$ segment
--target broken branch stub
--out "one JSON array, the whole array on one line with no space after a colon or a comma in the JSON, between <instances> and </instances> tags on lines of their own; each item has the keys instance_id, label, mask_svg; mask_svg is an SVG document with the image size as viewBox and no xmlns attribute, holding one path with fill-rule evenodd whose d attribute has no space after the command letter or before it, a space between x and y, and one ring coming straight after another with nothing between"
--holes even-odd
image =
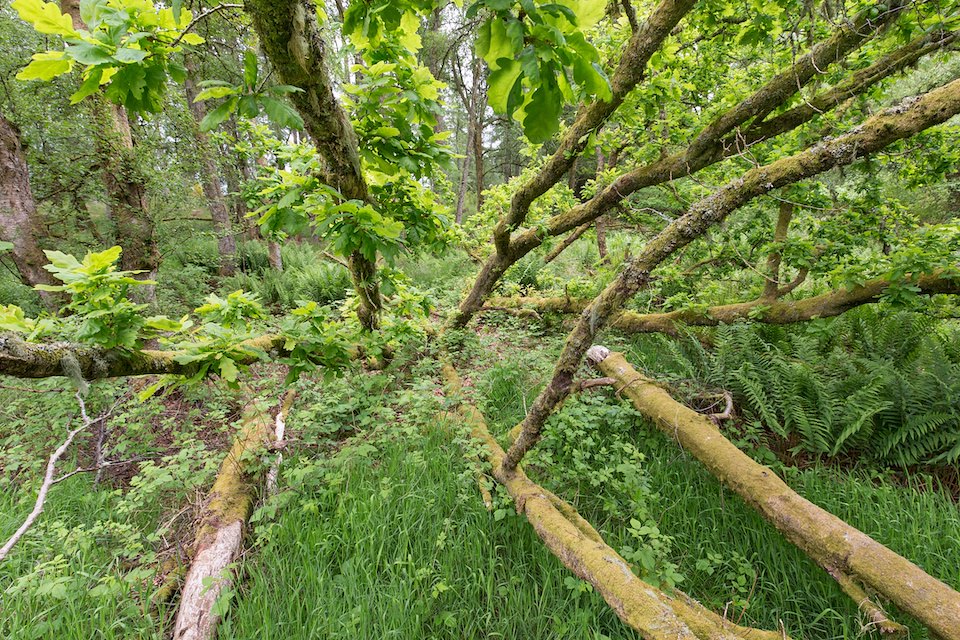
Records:
<instances>
[{"instance_id":1,"label":"broken branch stub","mask_svg":"<svg viewBox=\"0 0 960 640\"><path fill-rule=\"evenodd\" d=\"M725 438L711 420L678 402L652 380L636 372L621 354L611 352L603 347L593 346L588 351L588 357L603 374L618 379L620 392L631 400L635 408L653 421L659 429L702 463L717 478L759 512L789 540L834 577L843 576L856 586L858 594L865 594L864 587L882 595L926 626L942 640L960 640L960 593L925 572L919 567L840 519L817 506L796 493L770 469L757 463ZM854 597L859 607L875 622L881 608L861 595Z\"/></svg>"}]
</instances>

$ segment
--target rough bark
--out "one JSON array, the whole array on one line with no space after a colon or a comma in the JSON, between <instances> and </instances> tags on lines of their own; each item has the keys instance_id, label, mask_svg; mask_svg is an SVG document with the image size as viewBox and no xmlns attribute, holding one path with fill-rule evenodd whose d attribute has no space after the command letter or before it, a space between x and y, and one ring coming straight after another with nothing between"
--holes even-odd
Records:
<instances>
[{"instance_id":1,"label":"rough bark","mask_svg":"<svg viewBox=\"0 0 960 640\"><path fill-rule=\"evenodd\" d=\"M835 167L849 164L858 158L874 153L891 143L943 122L960 112L960 79L880 113L847 134L821 143L801 153L754 169L693 205L688 212L670 224L659 234L648 242L641 253L582 313L575 327L568 336L565 346L555 366L551 380L535 401L524 419L522 432L508 452L504 462L508 469L515 467L527 450L539 441L542 426L557 404L565 398L584 354L596 335L622 307L624 302L649 283L652 272L661 262L723 220L731 213L751 200L778 188L818 174Z\"/></svg>"},{"instance_id":2,"label":"rough bark","mask_svg":"<svg viewBox=\"0 0 960 640\"><path fill-rule=\"evenodd\" d=\"M283 264L281 248L282 248L280 243L276 241L271 240L267 242L268 254L268 258L271 268L277 271L283 271Z\"/></svg>"},{"instance_id":3,"label":"rough bark","mask_svg":"<svg viewBox=\"0 0 960 640\"><path fill-rule=\"evenodd\" d=\"M888 548L797 494L769 469L755 462L724 437L712 421L677 402L655 382L637 373L621 355L595 346L591 351L591 359L603 374L616 379L621 390L639 411L651 419L673 441L699 460L711 473L758 511L789 540L832 575L846 576L882 595L921 622L943 640L960 640L960 594ZM858 603L869 615L876 615L876 604L865 605Z\"/></svg>"},{"instance_id":4,"label":"rough bark","mask_svg":"<svg viewBox=\"0 0 960 640\"><path fill-rule=\"evenodd\" d=\"M358 251L351 254L347 263L353 285L357 294L358 302L357 314L361 325L365 330L372 331L379 328L379 319L382 306L375 264L369 260Z\"/></svg>"},{"instance_id":5,"label":"rough bark","mask_svg":"<svg viewBox=\"0 0 960 640\"><path fill-rule=\"evenodd\" d=\"M224 459L203 510L193 547L193 557L182 588L180 604L174 626L173 640L207 640L215 636L219 616L214 606L223 590L229 587L233 578L230 566L242 549L243 530L252 510L257 491L257 472L260 466L257 456L271 441L271 418L252 401L245 412L242 426L230 450ZM282 419L289 406L289 402L284 402L277 414Z\"/></svg>"},{"instance_id":6,"label":"rough bark","mask_svg":"<svg viewBox=\"0 0 960 640\"><path fill-rule=\"evenodd\" d=\"M755 322L769 324L789 324L837 316L858 306L879 302L892 282L879 277L849 289L835 291L796 300L770 300L762 297L751 301L716 306L703 310L682 309L670 312L643 314L628 310L616 313L610 319L610 327L629 333L662 333L674 336L680 336L684 327L712 327L739 322ZM580 313L590 305L590 300L559 297L536 298L532 297L494 298L489 299L484 309L526 309L538 312ZM922 276L908 283L918 287L923 295L946 294L960 294L960 278L938 272Z\"/></svg>"},{"instance_id":7,"label":"rough bark","mask_svg":"<svg viewBox=\"0 0 960 640\"><path fill-rule=\"evenodd\" d=\"M198 92L195 81L196 63L187 55L186 60L187 76L184 83L185 96L193 118L193 130L200 167L201 183L217 238L220 259L219 274L226 277L235 273L237 248L232 226L231 218L221 186L221 172L216 159L217 154L215 145L205 133L201 131L199 125L206 114L206 105L202 102L194 102Z\"/></svg>"},{"instance_id":8,"label":"rough bark","mask_svg":"<svg viewBox=\"0 0 960 640\"><path fill-rule=\"evenodd\" d=\"M121 259L121 267L125 270L143 271L145 279L153 279L159 264L160 256L155 237L153 220L150 216L146 192L146 179L140 168L127 113L123 107L109 103L103 96L95 94L88 99L96 131L95 137L95 150L102 173L104 186L117 233L117 242L124 250ZM80 0L61 0L60 4L62 12L71 16L74 28L85 29L85 25L80 17ZM154 298L154 286L142 287L148 298Z\"/></svg>"},{"instance_id":9,"label":"rough bark","mask_svg":"<svg viewBox=\"0 0 960 640\"><path fill-rule=\"evenodd\" d=\"M755 144L799 127L818 115L867 90L881 80L916 62L921 56L951 44L956 34L939 32L920 37L816 97L823 108L792 110L790 117L774 117L770 126L754 126L780 104L790 98L823 69L842 59L900 15L902 2L871 20L868 10L839 30L739 104L704 127L687 148L626 172L588 201L550 218L541 226L524 230L515 236L501 232L497 252L488 259L489 270L485 268L449 323L456 328L465 326L491 293L499 278L509 266L542 244L545 237L562 235L603 215L636 191L686 176L743 151L745 145ZM512 229L519 224L510 226L508 215L500 223ZM547 188L534 194L530 201L544 192ZM748 122L745 132L739 126Z\"/></svg>"},{"instance_id":10,"label":"rough bark","mask_svg":"<svg viewBox=\"0 0 960 640\"><path fill-rule=\"evenodd\" d=\"M191 376L198 371L198 363L182 364L175 361L176 356L182 353L177 351L106 349L70 343L30 343L7 335L0 337L0 374L22 378L37 378L81 375L84 380L141 375L164 374ZM269 334L243 342L239 345L250 352L246 357L235 359L239 364L251 364L260 360L264 353L286 354L286 338L280 335Z\"/></svg>"},{"instance_id":11,"label":"rough bark","mask_svg":"<svg viewBox=\"0 0 960 640\"><path fill-rule=\"evenodd\" d=\"M12 244L11 254L22 281L32 287L38 284L59 284L43 266L48 262L38 243L40 233L35 202L30 184L29 173L18 131L12 122L0 115L0 239ZM48 292L40 292L44 304L53 309L59 305L57 299Z\"/></svg>"},{"instance_id":12,"label":"rough bark","mask_svg":"<svg viewBox=\"0 0 960 640\"><path fill-rule=\"evenodd\" d=\"M324 181L339 191L345 198L375 204L361 171L357 137L346 113L334 93L333 82L330 75L327 49L322 37L313 3L302 0L248 0L245 8L280 81L302 89L289 97L304 120L305 127L324 162ZM361 307L359 317L365 329L372 330L378 326L381 303L374 262L351 256L352 277Z\"/></svg>"},{"instance_id":13,"label":"rough bark","mask_svg":"<svg viewBox=\"0 0 960 640\"><path fill-rule=\"evenodd\" d=\"M733 640L743 638L762 640L784 640L785 634L739 626L711 612L690 597L676 590L671 596L644 582L634 574L629 565L572 506L528 478L521 467L506 473L503 468L504 451L489 431L481 413L473 405L462 403L458 413L471 429L472 436L482 444L496 480L503 484L514 500L518 512L523 513L552 553L574 574L591 583L623 622L640 633L646 640ZM447 364L442 372L452 394L460 393L460 380L455 370Z\"/></svg>"}]
</instances>

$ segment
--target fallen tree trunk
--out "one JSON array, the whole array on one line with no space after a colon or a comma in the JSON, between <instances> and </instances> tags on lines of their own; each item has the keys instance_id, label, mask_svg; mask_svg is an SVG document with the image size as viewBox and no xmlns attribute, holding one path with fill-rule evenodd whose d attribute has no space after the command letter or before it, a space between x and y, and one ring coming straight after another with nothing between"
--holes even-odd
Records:
<instances>
[{"instance_id":1,"label":"fallen tree trunk","mask_svg":"<svg viewBox=\"0 0 960 640\"><path fill-rule=\"evenodd\" d=\"M848 290L839 290L797 300L775 300L760 298L746 302L715 306L703 310L683 309L670 312L643 314L631 311L620 311L611 321L611 327L630 333L662 333L679 336L682 326L710 327L742 321L747 321L771 324L788 324L836 316L860 305L878 303L891 284L888 280L877 278ZM489 309L524 309L562 313L580 313L590 304L589 300L560 297L503 297L489 299ZM960 279L941 272L919 277L913 284L923 294L960 294Z\"/></svg>"},{"instance_id":2,"label":"fallen tree trunk","mask_svg":"<svg viewBox=\"0 0 960 640\"><path fill-rule=\"evenodd\" d=\"M201 363L180 364L175 359L182 351L105 349L73 343L31 343L8 335L0 337L0 374L23 378L38 378L79 375L85 380L115 377L161 374L192 375L196 373ZM239 346L250 353L244 357L234 358L238 364L251 364L258 361L262 352L278 351L285 354L286 337L279 335L269 334L242 342Z\"/></svg>"},{"instance_id":3,"label":"fallen tree trunk","mask_svg":"<svg viewBox=\"0 0 960 640\"><path fill-rule=\"evenodd\" d=\"M242 427L221 466L205 506L194 542L192 563L184 581L173 636L174 640L206 640L214 636L219 617L214 606L222 592L232 584L232 573L229 567L241 550L244 526L252 511L256 493L255 473L258 466L256 456L272 439L272 420L252 402L245 414ZM288 410L292 397L288 397L280 410L281 416Z\"/></svg>"},{"instance_id":4,"label":"fallen tree trunk","mask_svg":"<svg viewBox=\"0 0 960 640\"><path fill-rule=\"evenodd\" d=\"M671 596L644 582L632 572L628 563L603 541L599 533L570 505L529 479L521 467L505 473L502 463L505 452L489 432L482 415L473 405L462 403L458 412L471 429L472 436L485 445L487 459L491 464L494 478L504 485L514 500L518 511L523 513L552 553L573 573L592 584L625 624L636 630L647 640L784 640L786 634L739 626L708 610L691 598L678 591ZM455 394L461 390L460 378L452 366L446 365L442 371L449 390Z\"/></svg>"},{"instance_id":5,"label":"fallen tree trunk","mask_svg":"<svg viewBox=\"0 0 960 640\"><path fill-rule=\"evenodd\" d=\"M654 421L658 428L706 466L711 473L758 511L789 540L838 580L842 588L856 600L858 605L883 630L889 622L877 605L866 598L864 586L882 595L925 625L942 640L960 640L960 594L907 560L853 527L798 495L768 468L758 464L724 437L711 420L676 401L652 380L636 372L621 354L609 352L605 347L593 346L587 356L603 374L616 379L621 393L629 397L635 408Z\"/></svg>"}]
</instances>

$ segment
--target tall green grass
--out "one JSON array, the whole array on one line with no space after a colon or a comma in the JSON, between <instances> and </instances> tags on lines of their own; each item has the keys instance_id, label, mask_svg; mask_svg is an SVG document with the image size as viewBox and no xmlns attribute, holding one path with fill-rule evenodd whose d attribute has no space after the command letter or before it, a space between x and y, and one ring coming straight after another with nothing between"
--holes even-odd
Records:
<instances>
[{"instance_id":1,"label":"tall green grass","mask_svg":"<svg viewBox=\"0 0 960 640\"><path fill-rule=\"evenodd\" d=\"M577 581L550 555L524 519L512 515L498 522L480 503L472 476L465 473L463 452L443 426L435 426L425 436L383 444L346 464L332 488L301 496L298 508L286 509L270 532L269 542L247 561L239 600L222 628L223 637L243 639L371 638L529 638L533 639L634 638L596 594L582 593Z\"/></svg>"}]
</instances>

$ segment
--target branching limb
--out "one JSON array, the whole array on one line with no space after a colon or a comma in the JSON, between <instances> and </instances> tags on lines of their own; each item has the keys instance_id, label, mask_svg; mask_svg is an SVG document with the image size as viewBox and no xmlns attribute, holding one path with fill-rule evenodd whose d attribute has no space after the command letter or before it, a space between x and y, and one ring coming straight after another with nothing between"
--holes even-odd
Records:
<instances>
[{"instance_id":1,"label":"branching limb","mask_svg":"<svg viewBox=\"0 0 960 640\"><path fill-rule=\"evenodd\" d=\"M610 80L612 96L610 101L597 100L581 108L577 117L564 134L557 149L536 176L522 185L514 195L508 212L500 221L494 231L494 241L499 255L504 256L510 253L510 233L524 222L532 202L560 181L586 146L591 133L599 129L645 75L647 63L678 23L695 5L694 0L662 0L634 33L626 47L616 70Z\"/></svg>"},{"instance_id":2,"label":"branching limb","mask_svg":"<svg viewBox=\"0 0 960 640\"><path fill-rule=\"evenodd\" d=\"M153 374L192 375L198 370L198 363L182 364L176 361L179 351L106 349L71 343L30 343L11 336L0 336L0 374L23 378L39 378L69 375L64 369L64 361L75 363L79 374L84 380ZM284 335L267 334L240 343L240 347L249 351L250 355L236 358L237 364L252 364L260 359L260 353L276 352L280 354L286 354Z\"/></svg>"},{"instance_id":3,"label":"branching limb","mask_svg":"<svg viewBox=\"0 0 960 640\"><path fill-rule=\"evenodd\" d=\"M514 469L525 453L539 441L542 428L552 411L569 393L570 385L586 351L599 331L615 318L626 301L650 283L653 270L677 251L701 236L740 207L761 195L836 167L850 164L856 159L875 152L896 141L943 122L960 112L960 80L955 80L922 96L882 112L848 134L822 143L803 152L751 170L691 207L688 212L666 227L660 234L648 241L640 255L626 267L582 313L575 327L568 336L550 381L536 399L524 419L522 432L503 458L507 471Z\"/></svg>"},{"instance_id":4,"label":"branching limb","mask_svg":"<svg viewBox=\"0 0 960 640\"><path fill-rule=\"evenodd\" d=\"M47 463L45 473L33 508L21 525L0 549L0 563L4 560L11 550L33 525L42 513L50 488L55 484L78 472L73 472L59 478L55 477L57 463L73 442L77 435L99 421L105 418L107 413L93 420L88 416L83 396L78 390L76 397L78 401L82 424L75 429L69 431L66 438L54 451L50 456Z\"/></svg>"},{"instance_id":5,"label":"branching limb","mask_svg":"<svg viewBox=\"0 0 960 640\"><path fill-rule=\"evenodd\" d=\"M451 327L463 327L480 308L508 268L542 243L545 237L562 235L598 218L640 189L668 182L694 173L717 162L742 152L744 145L753 144L795 129L853 96L861 94L878 82L917 61L920 57L950 44L956 35L942 32L926 35L870 67L867 73L856 72L851 78L823 96L823 108L792 110L789 118L775 117L776 124L745 132L739 127L751 119L755 122L784 103L828 65L841 60L900 14L903 4L898 2L892 9L881 13L880 22L870 16L869 9L839 30L731 110L704 127L689 147L623 174L589 200L549 219L544 225L524 230L514 236L501 231L497 251L486 260L469 293L462 301L458 312L451 320ZM513 230L517 225L505 218L500 224Z\"/></svg>"},{"instance_id":6,"label":"branching limb","mask_svg":"<svg viewBox=\"0 0 960 640\"><path fill-rule=\"evenodd\" d=\"M548 264L558 257L564 251L583 235L593 224L593 220L578 227L552 249L544 258L544 264Z\"/></svg>"}]
</instances>

